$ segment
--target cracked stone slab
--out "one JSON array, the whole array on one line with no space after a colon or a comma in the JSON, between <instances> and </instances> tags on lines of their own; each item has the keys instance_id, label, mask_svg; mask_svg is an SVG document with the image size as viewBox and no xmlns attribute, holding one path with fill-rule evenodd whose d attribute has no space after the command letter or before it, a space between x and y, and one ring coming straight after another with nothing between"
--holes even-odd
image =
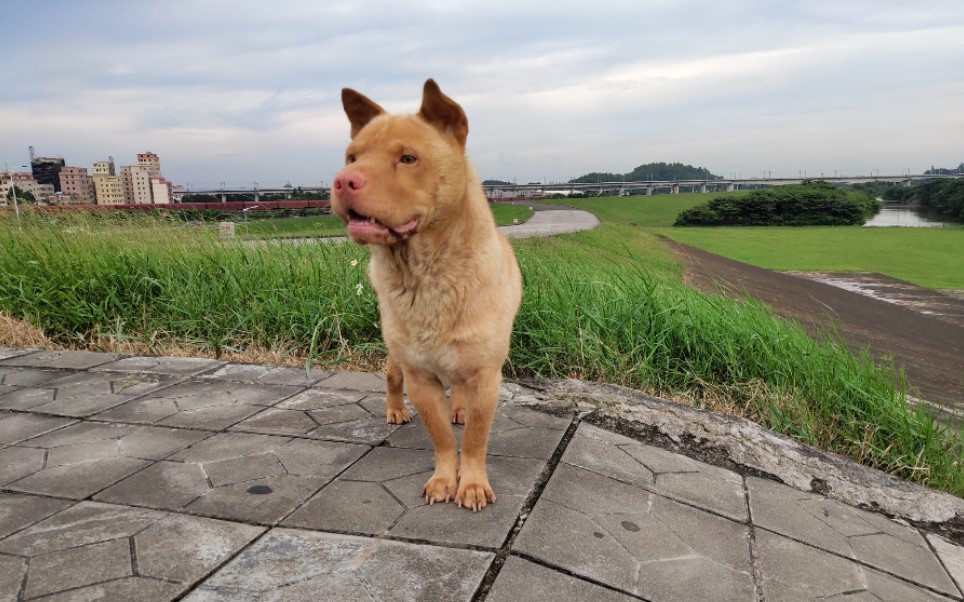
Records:
<instances>
[{"instance_id":1,"label":"cracked stone slab","mask_svg":"<svg viewBox=\"0 0 964 602\"><path fill-rule=\"evenodd\" d=\"M500 456L489 456L487 461L489 478L497 497L496 503L487 505L481 512L475 513L456 506L453 502L428 505L421 496L422 488L434 470L434 453L428 450L376 447L281 523L286 526L323 530L349 531L362 534L380 535L385 534L443 544L472 545L490 548L500 548L514 524L529 493L545 465L545 461L528 458Z\"/></svg>"},{"instance_id":2,"label":"cracked stone slab","mask_svg":"<svg viewBox=\"0 0 964 602\"><path fill-rule=\"evenodd\" d=\"M24 355L25 355L33 352L37 350L29 349L20 349L16 348L0 347L0 361L5 360Z\"/></svg>"},{"instance_id":3,"label":"cracked stone slab","mask_svg":"<svg viewBox=\"0 0 964 602\"><path fill-rule=\"evenodd\" d=\"M227 363L220 360L184 357L150 357L141 356L121 358L115 361L97 366L96 370L102 370L159 374L175 376L191 376L215 368L222 366Z\"/></svg>"},{"instance_id":4,"label":"cracked stone slab","mask_svg":"<svg viewBox=\"0 0 964 602\"><path fill-rule=\"evenodd\" d=\"M4 389L0 386L0 391L7 390L14 390L19 387L27 387L34 386L74 372L67 370L56 370L13 367L0 366L0 384L11 389Z\"/></svg>"},{"instance_id":5,"label":"cracked stone slab","mask_svg":"<svg viewBox=\"0 0 964 602\"><path fill-rule=\"evenodd\" d=\"M754 523L757 527L770 530L833 553L858 560L871 566L945 593L960 596L959 591L922 535L912 527L893 521L882 515L860 510L815 494L801 492L781 484L759 478L749 477L747 483Z\"/></svg>"},{"instance_id":6,"label":"cracked stone slab","mask_svg":"<svg viewBox=\"0 0 964 602\"><path fill-rule=\"evenodd\" d=\"M218 430L222 430L300 391L301 387L293 386L191 381L177 384L131 401L95 416L99 420Z\"/></svg>"},{"instance_id":7,"label":"cracked stone slab","mask_svg":"<svg viewBox=\"0 0 964 602\"><path fill-rule=\"evenodd\" d=\"M11 490L78 499L82 499L148 466L157 460L208 437L209 433L191 430L95 423L78 423L0 451L0 459L4 464L0 469L0 475L4 476L4 486Z\"/></svg>"},{"instance_id":8,"label":"cracked stone slab","mask_svg":"<svg viewBox=\"0 0 964 602\"><path fill-rule=\"evenodd\" d=\"M84 372L75 372L32 385L0 396L0 409L11 409L77 417L84 417L113 408L137 397L162 388L176 381L174 377L151 374L131 374Z\"/></svg>"},{"instance_id":9,"label":"cracked stone slab","mask_svg":"<svg viewBox=\"0 0 964 602\"><path fill-rule=\"evenodd\" d=\"M0 412L0 444L15 444L74 423L73 419L67 418L43 416L30 414L15 414Z\"/></svg>"},{"instance_id":10,"label":"cracked stone slab","mask_svg":"<svg viewBox=\"0 0 964 602\"><path fill-rule=\"evenodd\" d=\"M542 459L547 460L555 451L571 420L507 404L500 404L493 419L487 449L488 455L501 455ZM416 417L411 423L405 424L389 437L388 442L392 447L422 449L434 449L426 430ZM458 426L454 430L459 446L461 441L462 427Z\"/></svg>"},{"instance_id":11,"label":"cracked stone slab","mask_svg":"<svg viewBox=\"0 0 964 602\"><path fill-rule=\"evenodd\" d=\"M956 545L937 535L928 534L927 538L933 548L953 579L959 590L964 591L964 547Z\"/></svg>"},{"instance_id":12,"label":"cracked stone slab","mask_svg":"<svg viewBox=\"0 0 964 602\"><path fill-rule=\"evenodd\" d=\"M333 440L378 445L399 429L399 425L387 424L385 418L385 396L339 390L312 388L298 394L235 425L232 430Z\"/></svg>"},{"instance_id":13,"label":"cracked stone slab","mask_svg":"<svg viewBox=\"0 0 964 602\"><path fill-rule=\"evenodd\" d=\"M20 494L0 492L0 540L56 513L70 506L71 502L44 497Z\"/></svg>"},{"instance_id":14,"label":"cracked stone slab","mask_svg":"<svg viewBox=\"0 0 964 602\"><path fill-rule=\"evenodd\" d=\"M95 500L189 512L213 517L267 524L275 524L315 493L326 483L368 451L370 447L346 443L309 440L241 433L226 433L216 435L190 448L182 450L99 493Z\"/></svg>"},{"instance_id":15,"label":"cracked stone slab","mask_svg":"<svg viewBox=\"0 0 964 602\"><path fill-rule=\"evenodd\" d=\"M386 393L386 375L378 373L348 372L338 372L318 382L316 386L328 389L343 389L355 391L364 391L371 392Z\"/></svg>"},{"instance_id":16,"label":"cracked stone slab","mask_svg":"<svg viewBox=\"0 0 964 602\"><path fill-rule=\"evenodd\" d=\"M0 365L45 368L57 368L64 369L85 370L115 361L118 356L113 354L83 351L37 351L23 355L19 355L0 361Z\"/></svg>"},{"instance_id":17,"label":"cracked stone slab","mask_svg":"<svg viewBox=\"0 0 964 602\"><path fill-rule=\"evenodd\" d=\"M300 368L277 366L267 366L255 364L231 364L224 365L212 371L197 375L198 380L209 380L242 382L262 384L272 384L310 386L325 378L329 377L332 373L315 368L311 368L306 375L305 369Z\"/></svg>"},{"instance_id":18,"label":"cracked stone slab","mask_svg":"<svg viewBox=\"0 0 964 602\"><path fill-rule=\"evenodd\" d=\"M583 423L579 427L562 458L563 462L676 499L722 515L735 520L744 522L748 520L748 510L741 476L731 471L694 460L682 455L644 444L632 439Z\"/></svg>"},{"instance_id":19,"label":"cracked stone slab","mask_svg":"<svg viewBox=\"0 0 964 602\"><path fill-rule=\"evenodd\" d=\"M635 486L575 467L560 463L516 539L514 550L579 576L585 577L631 594L654 600L756 600L750 562L748 528L744 525L671 500Z\"/></svg>"},{"instance_id":20,"label":"cracked stone slab","mask_svg":"<svg viewBox=\"0 0 964 602\"><path fill-rule=\"evenodd\" d=\"M258 600L262 602L314 602L320 600L361 600L388 601L419 600L471 600L494 555L479 551L447 548L354 536L274 529L205 581L185 598L185 602L215 602L241 600Z\"/></svg>"},{"instance_id":21,"label":"cracked stone slab","mask_svg":"<svg viewBox=\"0 0 964 602\"><path fill-rule=\"evenodd\" d=\"M205 518L179 515L156 511L88 502L81 502L0 541L0 584L17 584L11 591L24 599L47 596L52 600L135 599L142 601L162 601L173 600L260 535L263 528Z\"/></svg>"},{"instance_id":22,"label":"cracked stone slab","mask_svg":"<svg viewBox=\"0 0 964 602\"><path fill-rule=\"evenodd\" d=\"M491 589L485 599L489 602L517 602L522 599L533 600L554 600L558 599L579 600L598 602L634 602L638 598L568 575L515 556L510 556L506 561Z\"/></svg>"},{"instance_id":23,"label":"cracked stone slab","mask_svg":"<svg viewBox=\"0 0 964 602\"><path fill-rule=\"evenodd\" d=\"M756 530L756 547L762 579L763 596L769 602L827 599L876 600L887 602L927 602L946 601L950 599L894 577L863 566L858 563L764 530Z\"/></svg>"},{"instance_id":24,"label":"cracked stone slab","mask_svg":"<svg viewBox=\"0 0 964 602\"><path fill-rule=\"evenodd\" d=\"M502 393L512 403L553 413L580 414L592 413L593 422L619 426L619 430L649 435L656 433L678 444L689 442L703 450L719 454L736 464L764 472L801 491L812 491L815 482L828 496L854 506L875 507L891 515L913 521L943 523L964 517L964 499L903 480L798 442L744 419L721 415L661 399L624 387L570 380L550 383L529 383L529 387L508 382Z\"/></svg>"}]
</instances>

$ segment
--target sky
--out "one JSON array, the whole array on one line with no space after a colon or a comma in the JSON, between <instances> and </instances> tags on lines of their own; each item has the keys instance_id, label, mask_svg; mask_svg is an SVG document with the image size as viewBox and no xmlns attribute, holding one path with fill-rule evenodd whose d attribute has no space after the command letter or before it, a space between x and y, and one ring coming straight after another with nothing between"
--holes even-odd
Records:
<instances>
[{"instance_id":1,"label":"sky","mask_svg":"<svg viewBox=\"0 0 964 602\"><path fill-rule=\"evenodd\" d=\"M524 182L560 182L595 171L623 173L648 162L682 162L728 177L915 174L931 167L955 167L964 160L964 3L959 0L904 1L874 0L582 1L481 1L281 0L252 2L233 0L112 0L6 2L0 18L0 162L16 171L29 162L28 145L40 156L61 156L69 166L87 167L112 155L117 165L136 164L137 152L158 153L164 177L191 190L238 186L328 185L343 162L350 129L339 102L342 87L353 87L395 114L417 112L425 79L432 77L467 113L470 129L467 152L482 178Z\"/></svg>"}]
</instances>

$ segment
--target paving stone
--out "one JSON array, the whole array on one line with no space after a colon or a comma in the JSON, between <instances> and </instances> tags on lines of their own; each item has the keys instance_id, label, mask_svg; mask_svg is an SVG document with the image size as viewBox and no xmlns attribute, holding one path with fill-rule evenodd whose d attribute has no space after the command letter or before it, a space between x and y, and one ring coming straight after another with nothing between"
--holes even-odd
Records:
<instances>
[{"instance_id":1,"label":"paving stone","mask_svg":"<svg viewBox=\"0 0 964 602\"><path fill-rule=\"evenodd\" d=\"M428 505L421 496L422 488L434 470L434 455L432 451L377 447L291 515L283 524L287 526L334 530L376 535L383 534L432 542L498 548L503 544L545 463L536 459L488 456L489 479L497 494L497 502L486 506L482 512L473 513L452 503Z\"/></svg>"},{"instance_id":2,"label":"paving stone","mask_svg":"<svg viewBox=\"0 0 964 602\"><path fill-rule=\"evenodd\" d=\"M235 425L231 430L295 436L378 445L399 429L398 425L386 424L384 407L385 401L383 396L315 388L300 393Z\"/></svg>"},{"instance_id":3,"label":"paving stone","mask_svg":"<svg viewBox=\"0 0 964 602\"><path fill-rule=\"evenodd\" d=\"M75 420L67 418L42 416L29 414L12 414L0 411L0 444L15 444L74 423Z\"/></svg>"},{"instance_id":4,"label":"paving stone","mask_svg":"<svg viewBox=\"0 0 964 602\"><path fill-rule=\"evenodd\" d=\"M224 361L200 358L178 357L127 357L108 363L100 365L95 370L104 370L126 372L148 373L178 376L190 376L225 365Z\"/></svg>"},{"instance_id":5,"label":"paving stone","mask_svg":"<svg viewBox=\"0 0 964 602\"><path fill-rule=\"evenodd\" d=\"M845 557L854 558L864 563L946 593L959 595L957 588L923 538L915 529L891 520L884 516L860 510L815 494L802 492L772 481L756 478L747 478L754 523L759 527L770 530Z\"/></svg>"},{"instance_id":6,"label":"paving stone","mask_svg":"<svg viewBox=\"0 0 964 602\"><path fill-rule=\"evenodd\" d=\"M571 421L567 418L561 418L506 404L501 404L493 419L487 450L488 455L501 455L547 459L553 454ZM434 449L426 430L417 418L401 427L389 437L388 442L392 447L423 449ZM454 430L457 441L461 443L462 427L457 425Z\"/></svg>"},{"instance_id":7,"label":"paving stone","mask_svg":"<svg viewBox=\"0 0 964 602\"><path fill-rule=\"evenodd\" d=\"M964 593L964 547L956 545L937 535L930 534L926 537L938 555L941 561L948 571L958 588Z\"/></svg>"},{"instance_id":8,"label":"paving stone","mask_svg":"<svg viewBox=\"0 0 964 602\"><path fill-rule=\"evenodd\" d=\"M632 594L655 600L756 600L750 567L748 531L745 526L613 479L560 463L516 540L515 550L578 575L593 579Z\"/></svg>"},{"instance_id":9,"label":"paving stone","mask_svg":"<svg viewBox=\"0 0 964 602\"><path fill-rule=\"evenodd\" d=\"M94 498L100 501L139 505L162 509L181 510L213 517L254 522L261 524L274 524L301 504L330 480L369 450L367 446L336 442L317 441L241 433L225 433L217 435L151 466L105 490Z\"/></svg>"},{"instance_id":10,"label":"paving stone","mask_svg":"<svg viewBox=\"0 0 964 602\"><path fill-rule=\"evenodd\" d=\"M196 376L200 380L212 380L232 382L243 382L263 384L272 384L310 386L325 378L329 377L332 373L312 367L306 376L305 368L274 366L266 366L254 364L226 364L216 369Z\"/></svg>"},{"instance_id":11,"label":"paving stone","mask_svg":"<svg viewBox=\"0 0 964 602\"><path fill-rule=\"evenodd\" d=\"M149 465L154 461L208 437L209 433L190 430L94 423L79 423L22 443L15 448L0 451L0 457L16 463L0 469L0 473L20 477L5 483L7 489L78 499L82 499L128 476Z\"/></svg>"},{"instance_id":12,"label":"paving stone","mask_svg":"<svg viewBox=\"0 0 964 602\"><path fill-rule=\"evenodd\" d=\"M265 602L315 602L319 600L369 600L382 601L425 600L470 600L493 558L493 553L446 548L353 536L274 529L205 581L185 598L185 602L212 602L244 599Z\"/></svg>"},{"instance_id":13,"label":"paving stone","mask_svg":"<svg viewBox=\"0 0 964 602\"><path fill-rule=\"evenodd\" d=\"M355 391L377 392L386 393L386 378L384 374L353 372L337 372L319 382L316 386L328 389L345 389Z\"/></svg>"},{"instance_id":14,"label":"paving stone","mask_svg":"<svg viewBox=\"0 0 964 602\"><path fill-rule=\"evenodd\" d=\"M887 575L860 565L856 562L763 530L757 530L756 535L756 548L762 575L763 596L769 602L813 600L819 599L880 600L886 602L907 602L947 600L946 598Z\"/></svg>"},{"instance_id":15,"label":"paving stone","mask_svg":"<svg viewBox=\"0 0 964 602\"><path fill-rule=\"evenodd\" d=\"M72 503L67 501L29 495L0 492L0 540L70 506Z\"/></svg>"},{"instance_id":16,"label":"paving stone","mask_svg":"<svg viewBox=\"0 0 964 602\"><path fill-rule=\"evenodd\" d=\"M0 396L0 409L27 410L49 414L84 417L115 407L137 397L166 386L174 382L176 378L150 374L131 374L84 372L76 372Z\"/></svg>"},{"instance_id":17,"label":"paving stone","mask_svg":"<svg viewBox=\"0 0 964 602\"><path fill-rule=\"evenodd\" d=\"M138 423L217 430L226 428L298 392L300 387L281 385L265 385L236 383L196 382L192 381L178 384L126 403L113 409L96 415L97 420Z\"/></svg>"},{"instance_id":18,"label":"paving stone","mask_svg":"<svg viewBox=\"0 0 964 602\"><path fill-rule=\"evenodd\" d=\"M749 519L742 477L734 472L693 460L685 456L644 444L632 439L584 423L579 426L561 461L661 494L740 521Z\"/></svg>"},{"instance_id":19,"label":"paving stone","mask_svg":"<svg viewBox=\"0 0 964 602\"><path fill-rule=\"evenodd\" d=\"M0 562L0 584L4 583L8 568L26 570L24 598L61 593L48 599L77 600L112 599L171 600L236 553L263 532L262 528L204 518L169 514L153 510L129 508L89 502L82 502L3 540L0 547Z\"/></svg>"},{"instance_id":20,"label":"paving stone","mask_svg":"<svg viewBox=\"0 0 964 602\"><path fill-rule=\"evenodd\" d=\"M537 564L515 556L509 556L486 598L486 602L517 602L523 599L532 600L548 600L563 599L579 601L608 602L631 602L639 599L623 593L600 586Z\"/></svg>"},{"instance_id":21,"label":"paving stone","mask_svg":"<svg viewBox=\"0 0 964 602\"><path fill-rule=\"evenodd\" d=\"M36 351L31 353L16 356L0 361L0 365L14 366L84 370L112 362L116 360L118 356L113 354L83 351Z\"/></svg>"}]
</instances>

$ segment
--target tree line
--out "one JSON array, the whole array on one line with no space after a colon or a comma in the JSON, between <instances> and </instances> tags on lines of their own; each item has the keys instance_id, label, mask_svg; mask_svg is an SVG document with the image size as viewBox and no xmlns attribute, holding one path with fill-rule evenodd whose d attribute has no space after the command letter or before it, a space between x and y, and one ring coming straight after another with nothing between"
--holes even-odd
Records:
<instances>
[{"instance_id":1,"label":"tree line","mask_svg":"<svg viewBox=\"0 0 964 602\"><path fill-rule=\"evenodd\" d=\"M824 181L806 181L798 185L787 185L766 189L755 190L740 196L731 195L716 197L705 203L683 211L677 217L674 226L795 226L818 225L861 225L879 209L879 203L871 196L863 192L843 188Z\"/></svg>"}]
</instances>

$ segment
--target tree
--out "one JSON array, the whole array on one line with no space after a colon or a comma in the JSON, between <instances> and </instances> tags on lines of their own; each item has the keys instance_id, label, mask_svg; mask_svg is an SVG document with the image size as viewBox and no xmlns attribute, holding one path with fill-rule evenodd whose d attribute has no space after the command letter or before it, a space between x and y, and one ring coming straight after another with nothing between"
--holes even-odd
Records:
<instances>
[{"instance_id":1,"label":"tree","mask_svg":"<svg viewBox=\"0 0 964 602\"><path fill-rule=\"evenodd\" d=\"M36 204L36 199L32 192L21 189L19 186L14 185L8 190L7 197L6 196L8 203L13 203L14 190L16 192L17 204Z\"/></svg>"}]
</instances>

